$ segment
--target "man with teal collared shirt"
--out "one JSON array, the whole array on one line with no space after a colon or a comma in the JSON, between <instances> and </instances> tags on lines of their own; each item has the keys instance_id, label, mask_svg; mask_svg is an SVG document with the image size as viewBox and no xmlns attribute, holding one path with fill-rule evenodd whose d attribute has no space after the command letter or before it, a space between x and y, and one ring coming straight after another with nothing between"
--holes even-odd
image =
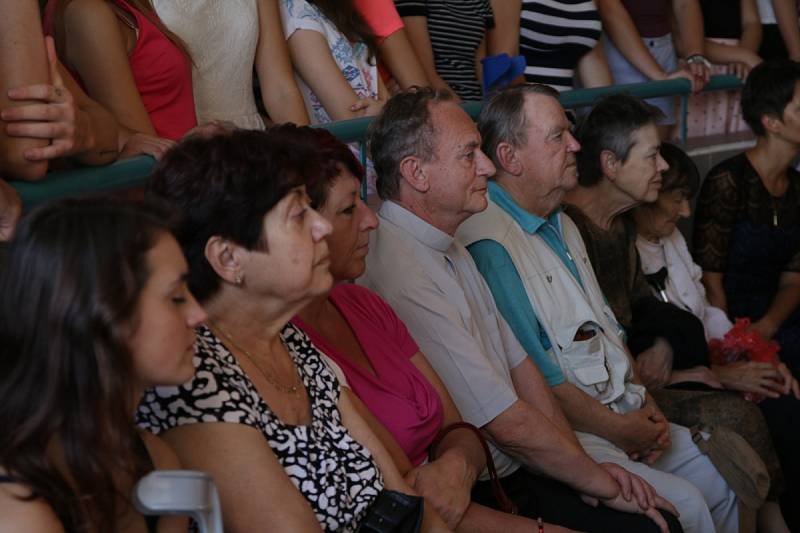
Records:
<instances>
[{"instance_id":1,"label":"man with teal collared shirt","mask_svg":"<svg viewBox=\"0 0 800 533\"><path fill-rule=\"evenodd\" d=\"M635 379L621 328L606 302L596 278L576 225L559 209L564 195L578 184L575 154L581 147L571 133L570 124L552 89L536 85L509 89L496 95L483 109L479 122L484 152L492 158L498 171L489 187L490 207L461 224L456 235L467 247L488 284L500 310L524 348L541 369L586 451L597 461L613 461L643 477L678 508L685 531L734 531L738 529L736 497L707 458L699 452L686 428L668 423L645 389Z\"/></svg>"}]
</instances>

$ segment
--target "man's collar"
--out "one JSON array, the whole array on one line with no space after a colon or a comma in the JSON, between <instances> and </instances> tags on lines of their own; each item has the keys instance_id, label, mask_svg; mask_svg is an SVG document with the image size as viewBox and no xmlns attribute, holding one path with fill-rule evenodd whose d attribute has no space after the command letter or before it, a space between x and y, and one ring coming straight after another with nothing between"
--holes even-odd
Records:
<instances>
[{"instance_id":1,"label":"man's collar","mask_svg":"<svg viewBox=\"0 0 800 533\"><path fill-rule=\"evenodd\" d=\"M417 240L426 246L437 250L444 253L448 250L453 242L454 238L446 233L433 226L402 206L390 200L383 202L379 212L380 217L392 223L410 234Z\"/></svg>"},{"instance_id":2,"label":"man's collar","mask_svg":"<svg viewBox=\"0 0 800 533\"><path fill-rule=\"evenodd\" d=\"M489 197L493 201L519 224L524 231L530 234L535 234L544 224L548 222L555 227L559 227L558 215L561 211L560 207L554 210L547 218L543 218L529 212L518 205L509 193L494 181L490 181L488 185Z\"/></svg>"}]
</instances>

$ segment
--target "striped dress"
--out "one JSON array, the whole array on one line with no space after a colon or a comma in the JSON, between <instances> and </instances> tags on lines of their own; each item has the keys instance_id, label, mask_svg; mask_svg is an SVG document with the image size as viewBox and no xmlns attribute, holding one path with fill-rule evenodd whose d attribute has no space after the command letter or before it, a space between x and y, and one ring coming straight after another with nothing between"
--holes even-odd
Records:
<instances>
[{"instance_id":1,"label":"striped dress","mask_svg":"<svg viewBox=\"0 0 800 533\"><path fill-rule=\"evenodd\" d=\"M525 56L526 64L525 76L527 81L547 84L559 91L570 90L573 86L573 77L578 61L595 46L601 35L602 29L600 18L594 0L523 0L522 5L520 31L520 53Z\"/></svg>"},{"instance_id":2,"label":"striped dress","mask_svg":"<svg viewBox=\"0 0 800 533\"><path fill-rule=\"evenodd\" d=\"M488 0L394 0L400 17L424 16L427 20L428 31L433 52L436 71L443 80L464 100L482 100L481 84L477 76L475 57L477 49L484 38L488 29L494 26L493 14Z\"/></svg>"}]
</instances>

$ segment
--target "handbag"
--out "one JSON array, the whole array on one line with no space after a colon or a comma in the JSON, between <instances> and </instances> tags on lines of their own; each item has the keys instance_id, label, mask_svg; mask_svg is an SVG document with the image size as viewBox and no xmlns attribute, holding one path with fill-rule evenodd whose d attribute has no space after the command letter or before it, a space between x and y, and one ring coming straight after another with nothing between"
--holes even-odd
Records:
<instances>
[{"instance_id":1,"label":"handbag","mask_svg":"<svg viewBox=\"0 0 800 533\"><path fill-rule=\"evenodd\" d=\"M384 489L379 494L361 521L358 529L358 533L418 533L421 528L424 506L424 501L422 497L408 495L397 491Z\"/></svg>"},{"instance_id":2,"label":"handbag","mask_svg":"<svg viewBox=\"0 0 800 533\"><path fill-rule=\"evenodd\" d=\"M431 461L435 460L438 446L447 434L456 429L466 429L471 431L476 437L482 446L486 459L486 464L490 479L493 494L501 511L512 514L517 514L518 510L516 505L506 494L498 478L495 465L489 448L484 436L476 426L466 422L458 422L449 425L442 430L430 446L429 451L429 457Z\"/></svg>"}]
</instances>

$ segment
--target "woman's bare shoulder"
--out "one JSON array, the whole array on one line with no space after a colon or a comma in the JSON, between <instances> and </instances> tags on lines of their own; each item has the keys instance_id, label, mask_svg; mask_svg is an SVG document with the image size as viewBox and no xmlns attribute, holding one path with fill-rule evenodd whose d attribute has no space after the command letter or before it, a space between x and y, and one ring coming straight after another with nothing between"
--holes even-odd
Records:
<instances>
[{"instance_id":1,"label":"woman's bare shoulder","mask_svg":"<svg viewBox=\"0 0 800 533\"><path fill-rule=\"evenodd\" d=\"M0 533L63 533L64 529L51 507L47 503L40 499L27 500L23 499L30 495L30 489L23 484L13 483L0 483Z\"/></svg>"}]
</instances>

